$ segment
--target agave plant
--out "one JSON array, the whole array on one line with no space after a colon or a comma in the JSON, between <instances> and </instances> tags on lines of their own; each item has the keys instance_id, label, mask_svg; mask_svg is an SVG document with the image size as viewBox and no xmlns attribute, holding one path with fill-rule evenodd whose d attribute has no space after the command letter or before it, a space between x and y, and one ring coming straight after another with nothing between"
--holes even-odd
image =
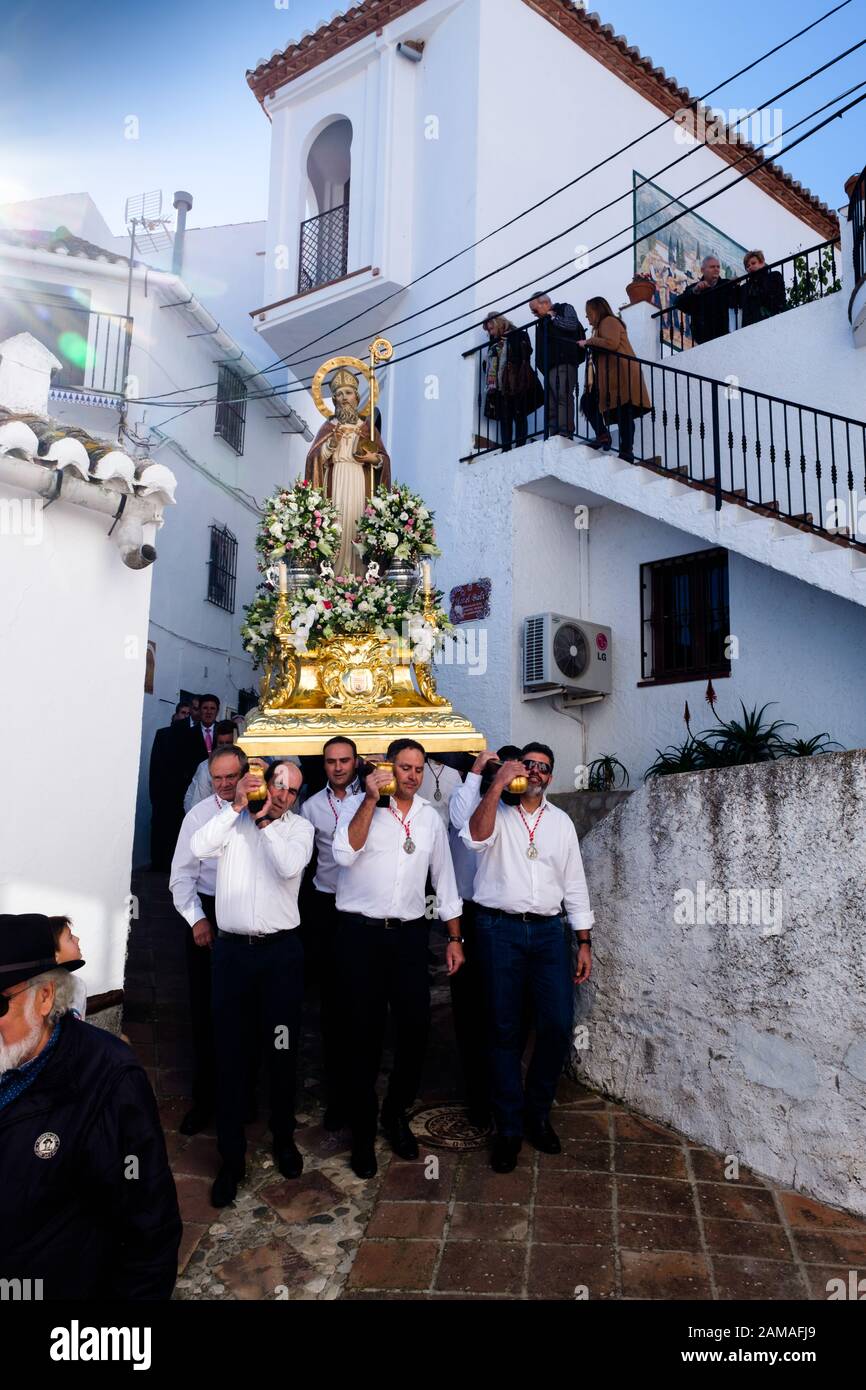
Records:
<instances>
[{"instance_id":1,"label":"agave plant","mask_svg":"<svg viewBox=\"0 0 866 1390\"><path fill-rule=\"evenodd\" d=\"M604 755L591 762L588 768L588 790L597 791L609 791L615 789L618 781L622 787L629 785L629 775L627 770L621 762L611 755Z\"/></svg>"},{"instance_id":2,"label":"agave plant","mask_svg":"<svg viewBox=\"0 0 866 1390\"><path fill-rule=\"evenodd\" d=\"M690 734L682 745L671 745L663 751L657 749L657 758L644 775L644 781L651 777L669 775L700 770L717 765L714 761L714 749L700 738L696 738Z\"/></svg>"},{"instance_id":3,"label":"agave plant","mask_svg":"<svg viewBox=\"0 0 866 1390\"><path fill-rule=\"evenodd\" d=\"M736 720L723 721L716 715L720 726L718 730L705 730L698 737L703 740L712 740L714 751L718 759L717 766L737 765L774 760L785 755L786 745L781 730L796 728L790 722L778 720L764 723L764 715L770 704L748 710L741 700L742 721Z\"/></svg>"},{"instance_id":4,"label":"agave plant","mask_svg":"<svg viewBox=\"0 0 866 1390\"><path fill-rule=\"evenodd\" d=\"M829 752L835 749L842 749L843 745L831 740L828 733L824 732L807 739L796 738L785 742L783 756L804 757Z\"/></svg>"}]
</instances>

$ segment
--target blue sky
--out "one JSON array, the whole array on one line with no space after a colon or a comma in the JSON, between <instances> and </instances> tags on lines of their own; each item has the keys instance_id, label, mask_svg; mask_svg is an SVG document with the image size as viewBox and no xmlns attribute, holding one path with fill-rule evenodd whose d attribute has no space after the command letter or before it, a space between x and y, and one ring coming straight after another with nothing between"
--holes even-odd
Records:
<instances>
[{"instance_id":1,"label":"blue sky","mask_svg":"<svg viewBox=\"0 0 866 1390\"><path fill-rule=\"evenodd\" d=\"M195 200L190 226L262 219L267 212L269 124L245 83L245 70L342 8L331 0L152 0L142 5L94 0L81 7L54 0L5 0L3 50L0 54L0 201L89 190L114 231L122 232L125 195L160 187L169 212L174 188L189 188ZM774 0L757 6L753 0L729 0L723 5L684 5L665 0L598 0L601 17L697 94L831 7L834 0ZM866 34L866 0L852 0L848 7L807 36L711 99L720 106L752 107ZM794 176L835 207L842 203L844 179L866 163L866 103L781 160ZM865 48L782 104L787 126L866 75ZM512 82L530 89L537 78L516 56ZM138 119L138 139L124 138L130 115ZM586 145L575 148L575 171L585 162Z\"/></svg>"}]
</instances>

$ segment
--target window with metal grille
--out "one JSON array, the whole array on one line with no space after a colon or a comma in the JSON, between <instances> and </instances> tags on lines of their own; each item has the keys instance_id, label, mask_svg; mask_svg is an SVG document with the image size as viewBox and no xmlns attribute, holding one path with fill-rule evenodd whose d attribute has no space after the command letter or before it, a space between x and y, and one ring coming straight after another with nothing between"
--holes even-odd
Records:
<instances>
[{"instance_id":1,"label":"window with metal grille","mask_svg":"<svg viewBox=\"0 0 866 1390\"><path fill-rule=\"evenodd\" d=\"M218 375L218 384L215 423L215 433L223 438L238 455L243 455L246 406L246 388L243 378L229 367L220 364Z\"/></svg>"},{"instance_id":2,"label":"window with metal grille","mask_svg":"<svg viewBox=\"0 0 866 1390\"><path fill-rule=\"evenodd\" d=\"M679 681L731 674L730 659L726 652L730 624L728 586L728 553L722 549L714 549L641 565L642 672L644 680Z\"/></svg>"},{"instance_id":3,"label":"window with metal grille","mask_svg":"<svg viewBox=\"0 0 866 1390\"><path fill-rule=\"evenodd\" d=\"M302 293L344 277L347 273L348 251L349 204L347 186L347 199L344 204L309 219L301 224L300 235L298 292Z\"/></svg>"},{"instance_id":4,"label":"window with metal grille","mask_svg":"<svg viewBox=\"0 0 866 1390\"><path fill-rule=\"evenodd\" d=\"M210 529L210 550L207 600L231 613L235 612L235 597L237 554L237 540L228 529L214 524Z\"/></svg>"}]
</instances>

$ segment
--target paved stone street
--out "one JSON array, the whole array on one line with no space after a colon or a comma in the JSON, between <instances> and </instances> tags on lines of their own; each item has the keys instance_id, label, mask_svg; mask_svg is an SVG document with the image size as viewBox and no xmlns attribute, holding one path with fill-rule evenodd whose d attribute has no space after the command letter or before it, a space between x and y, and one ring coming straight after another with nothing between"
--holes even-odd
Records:
<instances>
[{"instance_id":1,"label":"paved stone street","mask_svg":"<svg viewBox=\"0 0 866 1390\"><path fill-rule=\"evenodd\" d=\"M499 1176L489 1169L486 1149L457 1153L422 1143L418 1162L402 1163L380 1139L378 1179L363 1183L348 1169L348 1139L322 1130L315 1008L306 1005L296 1139L306 1158L300 1180L284 1181L274 1164L263 1121L249 1127L248 1177L233 1206L217 1212L209 1204L209 1189L218 1167L213 1132L186 1139L176 1129L188 1106L190 1051L182 922L171 907L166 875L142 873L132 885L142 907L130 937L123 1028L144 1064L157 1094L184 1221L177 1299L575 1299L825 1299L828 1279L866 1271L866 1222L765 1182L742 1167L737 1181L725 1181L723 1158L564 1079L553 1121L563 1141L563 1155L550 1158L525 1145L516 1172ZM420 1109L460 1098L447 986L437 970L432 1043Z\"/></svg>"}]
</instances>

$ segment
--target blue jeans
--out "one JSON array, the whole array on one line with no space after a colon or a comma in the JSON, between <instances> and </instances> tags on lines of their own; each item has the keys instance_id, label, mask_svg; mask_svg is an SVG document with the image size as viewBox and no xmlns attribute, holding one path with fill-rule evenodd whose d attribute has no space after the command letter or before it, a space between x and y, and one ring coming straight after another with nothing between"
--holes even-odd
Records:
<instances>
[{"instance_id":1,"label":"blue jeans","mask_svg":"<svg viewBox=\"0 0 866 1390\"><path fill-rule=\"evenodd\" d=\"M499 1134L518 1137L526 1124L537 1125L547 1121L572 1034L574 1007L571 931L559 915L540 921L525 922L479 905L476 919L477 955L484 983L488 1017L492 1104ZM524 999L528 995L534 1011L536 1035L534 1049L526 1080L525 1095L521 1077L521 1060L525 1035L522 1025Z\"/></svg>"}]
</instances>

